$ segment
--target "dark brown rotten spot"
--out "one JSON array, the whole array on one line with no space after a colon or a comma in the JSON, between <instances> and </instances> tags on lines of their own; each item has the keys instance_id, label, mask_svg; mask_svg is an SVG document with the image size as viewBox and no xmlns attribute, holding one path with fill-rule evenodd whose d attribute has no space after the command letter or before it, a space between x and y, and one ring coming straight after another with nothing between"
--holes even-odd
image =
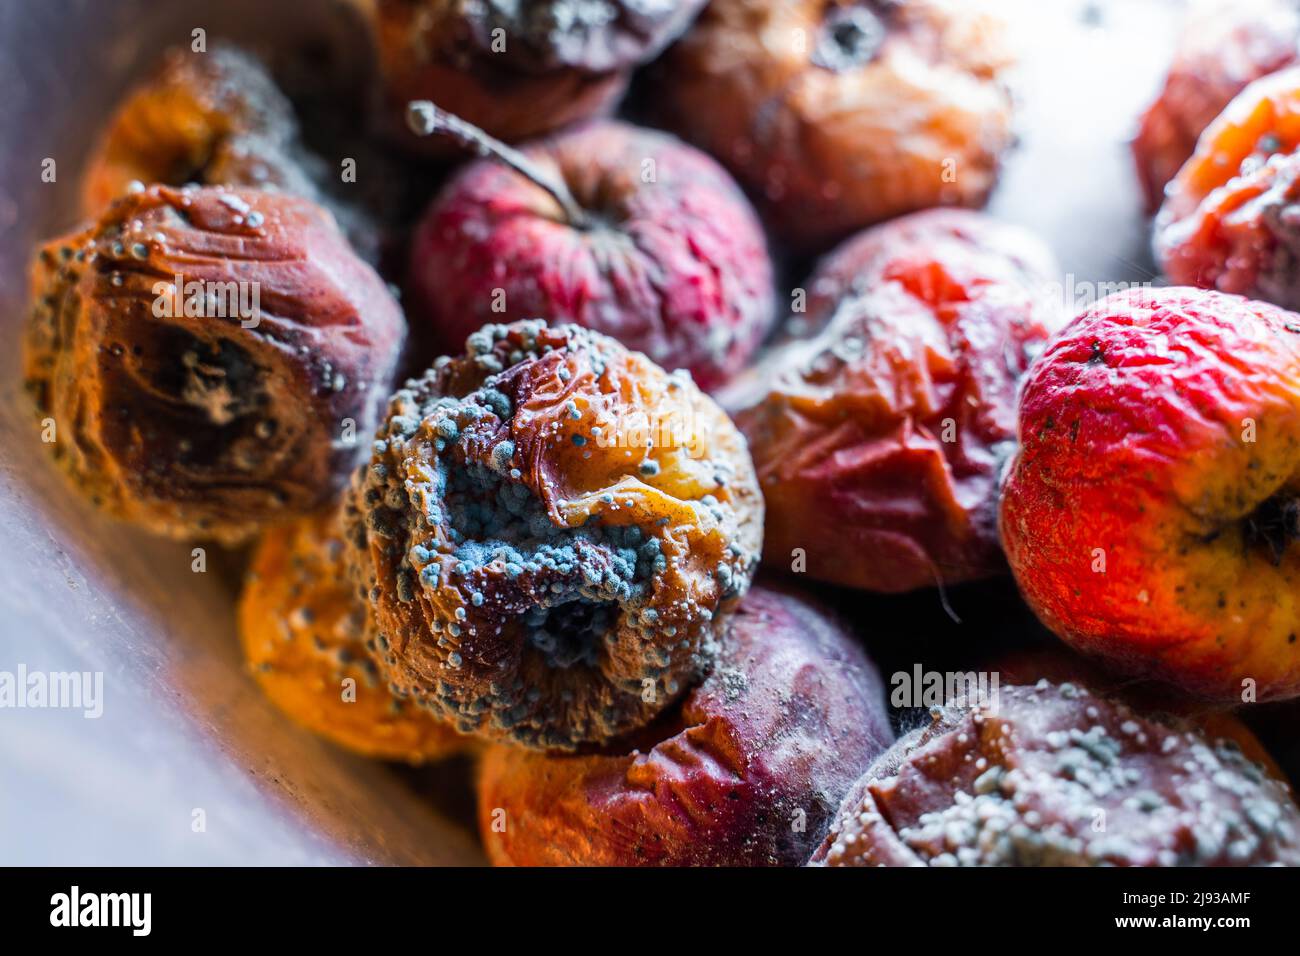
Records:
<instances>
[{"instance_id":1,"label":"dark brown rotten spot","mask_svg":"<svg viewBox=\"0 0 1300 956\"><path fill-rule=\"evenodd\" d=\"M27 386L44 417L53 417L61 427L55 457L86 495L111 513L172 537L210 536L231 544L245 539L266 522L313 510L339 490L364 440L348 443L342 424L350 419L359 437L372 428L404 335L402 315L377 274L357 258L330 215L314 203L277 193L216 187L175 189L156 184L115 201L95 223L46 249L76 249L68 256L37 255L34 267L35 300L24 349Z\"/></svg>"},{"instance_id":2,"label":"dark brown rotten spot","mask_svg":"<svg viewBox=\"0 0 1300 956\"><path fill-rule=\"evenodd\" d=\"M1243 520L1244 539L1248 548L1267 548L1274 566L1279 566L1287 549L1300 535L1300 501L1290 495L1278 494L1267 499L1258 508Z\"/></svg>"},{"instance_id":3,"label":"dark brown rotten spot","mask_svg":"<svg viewBox=\"0 0 1300 956\"><path fill-rule=\"evenodd\" d=\"M826 16L812 59L815 64L836 72L862 66L874 59L887 37L889 28L885 19L871 8L885 8L886 15L889 4L872 4L867 6L849 7L836 7Z\"/></svg>"}]
</instances>

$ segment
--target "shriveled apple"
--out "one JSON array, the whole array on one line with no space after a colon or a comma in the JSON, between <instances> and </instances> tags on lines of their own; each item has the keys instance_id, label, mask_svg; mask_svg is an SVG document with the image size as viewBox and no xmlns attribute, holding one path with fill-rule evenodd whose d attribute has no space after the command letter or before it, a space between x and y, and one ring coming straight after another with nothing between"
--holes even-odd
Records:
<instances>
[{"instance_id":1,"label":"shriveled apple","mask_svg":"<svg viewBox=\"0 0 1300 956\"><path fill-rule=\"evenodd\" d=\"M1235 701L1300 696L1300 341L1300 315L1241 297L1187 288L1129 290L1109 297L1080 314L1031 367L1022 392L1019 419L1020 448L1005 481L999 521L1004 547L1023 593L1044 623L1077 649L1103 658L1125 672L1159 678L1198 696Z\"/></svg>"}]
</instances>

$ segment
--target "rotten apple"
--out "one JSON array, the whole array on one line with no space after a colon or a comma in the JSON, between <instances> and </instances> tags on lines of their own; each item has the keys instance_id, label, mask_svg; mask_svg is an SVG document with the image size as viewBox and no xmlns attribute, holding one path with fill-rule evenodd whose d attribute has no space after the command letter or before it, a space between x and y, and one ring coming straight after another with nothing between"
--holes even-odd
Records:
<instances>
[{"instance_id":1,"label":"rotten apple","mask_svg":"<svg viewBox=\"0 0 1300 956\"><path fill-rule=\"evenodd\" d=\"M668 369L687 368L702 388L713 388L746 364L774 321L772 272L762 229L741 191L714 160L668 135L616 122L594 123L517 151L427 102L412 106L412 125L423 132L453 137L490 157L467 167L439 194L414 235L410 263L413 308L431 324L442 347L452 352L481 325L538 317L580 325L609 335Z\"/></svg>"},{"instance_id":2,"label":"rotten apple","mask_svg":"<svg viewBox=\"0 0 1300 956\"><path fill-rule=\"evenodd\" d=\"M373 21L390 122L401 134L399 118L408 100L436 97L452 110L509 143L550 133L565 125L609 113L621 98L633 68L653 58L690 24L705 0L531 0L527 3L486 0L376 0ZM446 152L446 142L426 139L418 142L423 151Z\"/></svg>"},{"instance_id":3,"label":"rotten apple","mask_svg":"<svg viewBox=\"0 0 1300 956\"><path fill-rule=\"evenodd\" d=\"M996 183L1002 157L1012 142L1012 98L1007 80L1013 57L995 5L970 0L712 0L690 32L667 55L655 88L668 127L720 159L752 193L778 236L800 251L819 251L856 230L907 212L939 205L981 206Z\"/></svg>"},{"instance_id":4,"label":"rotten apple","mask_svg":"<svg viewBox=\"0 0 1300 956\"><path fill-rule=\"evenodd\" d=\"M1186 287L1118 292L1081 313L1031 367L1022 392L1018 426L1020 446L1004 484L999 521L1003 545L1022 592L1043 622L1071 645L1129 674L1158 678L1199 696L1234 703L1300 695L1300 429L1300 317L1272 305Z\"/></svg>"},{"instance_id":5,"label":"rotten apple","mask_svg":"<svg viewBox=\"0 0 1300 956\"><path fill-rule=\"evenodd\" d=\"M1300 51L1300 8L1291 0L1218 0L1193 7L1177 41L1174 58L1160 93L1143 115L1132 148L1148 211L1154 212L1161 204L1166 187L1193 152L1202 133L1235 96L1252 81L1294 63Z\"/></svg>"},{"instance_id":6,"label":"rotten apple","mask_svg":"<svg viewBox=\"0 0 1300 956\"><path fill-rule=\"evenodd\" d=\"M1059 323L1053 301L1045 292L1057 269L1050 251L1034 234L969 210L931 210L894 220L852 239L825 259L807 285L807 311L797 316L800 330L722 394L749 442L767 506L764 560L773 567L793 567L821 580L882 592L897 592L979 579L1006 571L996 533L997 476L1014 445L1016 392L1020 378Z\"/></svg>"}]
</instances>

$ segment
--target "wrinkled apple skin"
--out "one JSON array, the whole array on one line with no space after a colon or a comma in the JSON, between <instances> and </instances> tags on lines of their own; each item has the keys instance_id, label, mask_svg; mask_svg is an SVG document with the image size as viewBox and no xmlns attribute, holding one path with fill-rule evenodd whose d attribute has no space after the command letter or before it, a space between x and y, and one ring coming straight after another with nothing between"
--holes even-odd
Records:
<instances>
[{"instance_id":1,"label":"wrinkled apple skin","mask_svg":"<svg viewBox=\"0 0 1300 956\"><path fill-rule=\"evenodd\" d=\"M1149 212L1154 212L1162 201L1164 190L1196 148L1198 138L1224 108L1249 83L1296 61L1300 36L1300 11L1291 0L1223 0L1194 9L1181 32L1174 58L1160 94L1143 115L1131 148Z\"/></svg>"},{"instance_id":2,"label":"wrinkled apple skin","mask_svg":"<svg viewBox=\"0 0 1300 956\"><path fill-rule=\"evenodd\" d=\"M701 388L713 388L745 364L771 326L775 315L771 267L762 230L745 197L711 158L667 135L616 122L594 124L536 144L525 152L565 181L578 202L598 220L591 228L574 228L548 193L493 159L472 164L442 192L422 221L413 240L410 270L414 306L432 324L441 346L451 351L482 325L542 316L554 323L571 322L609 335L668 369L688 368Z\"/></svg>"},{"instance_id":3,"label":"wrinkled apple skin","mask_svg":"<svg viewBox=\"0 0 1300 956\"><path fill-rule=\"evenodd\" d=\"M218 41L207 52L194 52L187 46L166 49L153 73L130 90L109 119L96 147L90 152L82 185L82 211L85 218L98 218L112 201L128 193L133 182L181 187L190 184L265 190L303 197L328 209L363 259L377 264L383 243L378 222L359 202L343 201L329 186L331 166L304 145L294 108L261 60L240 48Z\"/></svg>"},{"instance_id":4,"label":"wrinkled apple skin","mask_svg":"<svg viewBox=\"0 0 1300 956\"><path fill-rule=\"evenodd\" d=\"M748 439L768 510L763 559L771 566L789 569L801 554L813 578L874 591L899 592L978 579L1006 572L996 531L997 478L1014 445L1016 392L1020 378L1059 323L1059 312L1043 290L1057 272L1050 252L1034 235L966 210L932 210L896 220L859 235L828 257L808 283L808 310L798 323L812 333L783 344L721 396Z\"/></svg>"},{"instance_id":5,"label":"wrinkled apple skin","mask_svg":"<svg viewBox=\"0 0 1300 956\"><path fill-rule=\"evenodd\" d=\"M479 783L479 817L486 851L496 865L680 866L685 865L799 865L825 833L832 814L850 784L892 740L879 674L838 621L802 598L764 587L749 592L724 643L719 664L668 719L650 726L627 745L586 755L556 756L497 746L485 755Z\"/></svg>"},{"instance_id":6,"label":"wrinkled apple skin","mask_svg":"<svg viewBox=\"0 0 1300 956\"><path fill-rule=\"evenodd\" d=\"M1009 468L999 513L1003 545L1022 592L1042 621L1077 650L1100 656L1124 673L1159 678L1197 696L1239 703L1252 687L1260 700L1300 695L1300 550L1294 546L1294 500L1300 488L1300 315L1238 297L1183 287L1116 293L1080 314L1032 366L1022 393L1019 418L1020 451Z\"/></svg>"},{"instance_id":7,"label":"wrinkled apple skin","mask_svg":"<svg viewBox=\"0 0 1300 956\"><path fill-rule=\"evenodd\" d=\"M59 441L47 445L57 463L85 495L110 514L172 538L213 538L231 546L251 538L263 525L320 509L343 488L361 448L341 438L351 429L365 436L377 422L406 337L402 311L377 273L357 256L327 209L302 198L253 188L151 186L115 201L98 219L46 244L34 258L31 275L32 309L24 343L25 384L39 416L59 422ZM242 288L240 301L256 310L242 317L194 305L193 282L209 290Z\"/></svg>"}]
</instances>

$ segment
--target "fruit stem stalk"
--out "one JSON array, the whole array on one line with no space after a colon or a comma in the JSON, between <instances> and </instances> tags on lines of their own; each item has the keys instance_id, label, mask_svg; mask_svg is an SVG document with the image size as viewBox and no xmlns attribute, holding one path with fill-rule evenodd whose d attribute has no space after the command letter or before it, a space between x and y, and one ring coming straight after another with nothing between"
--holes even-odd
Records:
<instances>
[{"instance_id":1,"label":"fruit stem stalk","mask_svg":"<svg viewBox=\"0 0 1300 956\"><path fill-rule=\"evenodd\" d=\"M593 221L561 179L542 167L520 151L493 137L478 127L440 108L430 100L410 101L407 110L408 127L419 136L438 135L449 138L481 157L495 159L505 164L550 194L560 206L568 223L575 228L584 229L593 226Z\"/></svg>"}]
</instances>

